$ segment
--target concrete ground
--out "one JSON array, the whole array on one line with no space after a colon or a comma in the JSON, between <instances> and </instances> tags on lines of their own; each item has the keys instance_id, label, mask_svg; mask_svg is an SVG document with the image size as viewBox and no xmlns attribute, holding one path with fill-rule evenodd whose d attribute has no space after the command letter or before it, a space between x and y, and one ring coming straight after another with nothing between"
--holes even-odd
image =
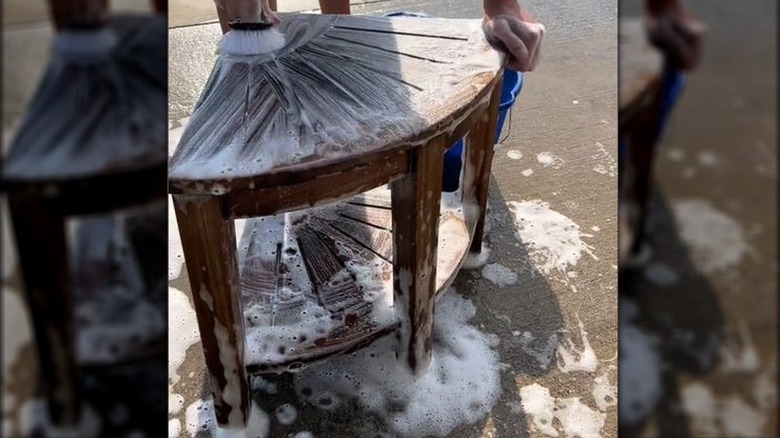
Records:
<instances>
[{"instance_id":1,"label":"concrete ground","mask_svg":"<svg viewBox=\"0 0 780 438\"><path fill-rule=\"evenodd\" d=\"M483 332L497 335L501 394L488 414L475 423L458 425L449 437L520 437L550 434L612 437L617 435L616 395L617 365L616 176L617 96L617 9L614 2L602 0L578 0L561 4L536 0L524 2L547 29L543 55L537 71L526 76L524 88L505 126L505 138L495 157L491 190L490 264L500 264L518 276L515 285L498 286L503 277L490 274L502 269L462 272L456 281L457 291L476 306L476 315L470 322ZM306 430L319 437L365 436L366 422L375 431L388 430L373 416L352 406L324 412L299 401L291 389L291 376L277 378L278 394L261 396L260 406L269 413L285 402L293 404L299 413L295 422L286 426L273 417L270 424L271 436L288 436ZM24 75L4 76L4 90L19 90L14 94L4 94L4 128L14 122L43 68L49 31L38 20L20 19L3 34L5 47L17 47L16 52L6 49L3 55L26 67ZM171 338L172 369L180 378L170 389L184 398L171 400L170 426L179 425L180 436L189 436L186 410L208 396L201 346L190 338ZM481 3L458 0L443 3L436 1L379 1L353 3L354 14L409 10L442 17L480 18ZM516 234L515 209L534 221L552 217L568 246L545 246L534 240L540 235ZM172 26L189 25L214 19L211 2L172 0L169 19ZM280 2L281 11L307 11L317 9L313 2ZM172 295L187 297L190 288L181 277L171 280ZM23 351L30 362L29 342L21 339L14 357ZM185 319L185 331L194 331L194 321ZM10 290L4 272L4 301ZM577 257L569 257L562 252L570 247ZM20 411L3 409L6 418ZM175 304L188 308L188 299ZM171 58L192 54L170 53ZM173 229L170 238L177 238Z\"/></svg>"},{"instance_id":2,"label":"concrete ground","mask_svg":"<svg viewBox=\"0 0 780 438\"><path fill-rule=\"evenodd\" d=\"M663 363L661 398L656 406L640 423L620 430L621 436L777 436L777 173L776 2L763 1L746 4L690 0L684 1L709 28L701 66L687 78L687 86L671 119L658 153L657 180L650 222L649 243L653 254L645 266L620 282L621 299L635 303L640 312L634 323L650 336L659 340L656 350ZM640 13L640 1L620 2L620 13L634 15ZM628 391L621 385L621 400ZM621 364L621 375L630 371ZM623 327L621 306L621 337Z\"/></svg>"}]
</instances>

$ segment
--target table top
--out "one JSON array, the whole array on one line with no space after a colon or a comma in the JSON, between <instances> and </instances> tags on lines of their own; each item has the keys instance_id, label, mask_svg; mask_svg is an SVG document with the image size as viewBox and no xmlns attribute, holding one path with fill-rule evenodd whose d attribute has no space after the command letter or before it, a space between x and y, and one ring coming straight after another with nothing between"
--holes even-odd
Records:
<instances>
[{"instance_id":1,"label":"table top","mask_svg":"<svg viewBox=\"0 0 780 438\"><path fill-rule=\"evenodd\" d=\"M619 29L619 110L622 112L631 107L646 93L660 83L663 70L663 58L661 52L650 45L641 18L635 17L620 18Z\"/></svg>"},{"instance_id":2,"label":"table top","mask_svg":"<svg viewBox=\"0 0 780 438\"><path fill-rule=\"evenodd\" d=\"M215 64L208 63L221 35L217 24L171 29L170 93L169 110L175 133L170 146L176 146L168 165L171 185L187 193L229 191L251 178L251 187L273 187L301 170L321 169L381 150L426 144L428 140L452 128L468 111L490 97L487 88L502 68L503 56L491 48L484 36L480 20L292 14L283 16L280 30L286 37L286 46L271 55L247 56L218 55Z\"/></svg>"}]
</instances>

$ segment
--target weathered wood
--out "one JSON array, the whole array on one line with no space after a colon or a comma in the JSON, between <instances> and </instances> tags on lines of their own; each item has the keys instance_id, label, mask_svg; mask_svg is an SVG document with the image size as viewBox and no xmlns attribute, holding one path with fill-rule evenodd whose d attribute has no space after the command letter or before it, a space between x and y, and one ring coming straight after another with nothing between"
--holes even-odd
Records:
<instances>
[{"instance_id":1,"label":"weathered wood","mask_svg":"<svg viewBox=\"0 0 780 438\"><path fill-rule=\"evenodd\" d=\"M245 87L239 92L228 77L247 82L251 93L268 93L269 87L259 87L262 65L256 73L238 65L229 73L218 66L214 69L225 74L220 84L212 77L182 136L171 163L170 192L200 194L269 188L301 183L322 175L344 171L343 164L378 151L394 151L421 146L440 134L452 135L477 108L485 103L489 84L495 79L500 67L500 58L485 41L476 20L429 19L425 22L376 17L346 16L342 17L297 15L284 16L286 26L292 29L307 21L317 28L324 21L330 23L326 34L302 34L292 38L306 54L316 53L307 45L321 39L343 42L338 61L382 77L382 85L374 81L360 94L334 79L333 73L320 67L312 67L311 60L300 67L309 71L305 77L328 84L317 87L319 97L339 105L351 99L358 99L370 106L383 101L381 93L393 93L401 112L386 110L387 116L354 121L349 127L365 134L343 142L312 137L307 123L297 123L295 117L279 119L274 123L256 114L277 111L271 104L261 108L259 103L266 100L250 98L244 111L215 111L224 99L209 99L209 93L217 93L212 87L224 87L223 94L236 94L238 101L242 101L247 92ZM254 161L241 158L260 154L266 149L291 142L290 132L297 133L296 137L314 145L314 153L303 147L297 157L289 159L282 157L270 167L262 166L253 171ZM226 164L221 175L212 168L199 175L201 167L190 165L231 144L222 137L240 136L246 131L246 138L237 139L241 145L236 166ZM211 123L213 113L223 114L220 126L213 126L220 133L203 126ZM279 95L304 93L302 85L293 90L285 83L277 84L285 91ZM182 59L182 65L172 66L173 71L201 71L187 66L190 60ZM188 116L180 109L192 104L177 101L175 119ZM174 43L185 36L189 29L175 29ZM360 46L365 53L347 49L350 44ZM196 140L204 135L209 135L208 145ZM306 116L315 118L323 116L309 110ZM372 112L364 111L354 116L358 119ZM232 128L237 123L246 129ZM291 58L290 63L304 58ZM258 66L265 61L257 59Z\"/></svg>"},{"instance_id":2,"label":"weathered wood","mask_svg":"<svg viewBox=\"0 0 780 438\"><path fill-rule=\"evenodd\" d=\"M78 426L80 419L80 394L76 378L76 363L73 289L70 279L64 215L41 200L20 200L10 194L9 203L25 287L25 296L33 324L41 371L50 418L54 425L66 427Z\"/></svg>"},{"instance_id":3,"label":"weathered wood","mask_svg":"<svg viewBox=\"0 0 780 438\"><path fill-rule=\"evenodd\" d=\"M217 421L221 426L245 427L249 411L249 390L244 365L244 349L245 337L244 320L240 296L238 270L236 258L236 239L233 221L224 219L218 197L174 196L173 200L190 282L206 364L210 374L210 383Z\"/></svg>"},{"instance_id":4,"label":"weathered wood","mask_svg":"<svg viewBox=\"0 0 780 438\"><path fill-rule=\"evenodd\" d=\"M499 102L500 104L501 85L499 80L492 91L490 104L487 110L468 135L467 144L467 153L466 167L470 168L464 178L468 185L473 184L473 188L476 198L476 205L480 208L478 218L471 241L471 252L481 252L483 238L491 174L492 162L494 154L494 144ZM480 164L476 173L471 178L472 164ZM468 152L469 148L481 151L481 152ZM473 190L469 187L464 187L464 192Z\"/></svg>"},{"instance_id":5,"label":"weathered wood","mask_svg":"<svg viewBox=\"0 0 780 438\"><path fill-rule=\"evenodd\" d=\"M447 146L443 136L423 147L415 150L412 159L412 169L410 175L393 183L391 187L394 241L394 279L395 307L402 324L400 335L399 355L417 375L425 372L430 362L432 353L432 331L437 259L438 227L443 166L443 154Z\"/></svg>"},{"instance_id":6,"label":"weathered wood","mask_svg":"<svg viewBox=\"0 0 780 438\"><path fill-rule=\"evenodd\" d=\"M275 214L317 206L372 189L382 184L404 176L408 169L408 157L405 150L387 151L365 157L357 157L341 169L306 180L300 174L298 182L262 189L253 189L232 191L225 196L225 203L232 218L251 217Z\"/></svg>"}]
</instances>

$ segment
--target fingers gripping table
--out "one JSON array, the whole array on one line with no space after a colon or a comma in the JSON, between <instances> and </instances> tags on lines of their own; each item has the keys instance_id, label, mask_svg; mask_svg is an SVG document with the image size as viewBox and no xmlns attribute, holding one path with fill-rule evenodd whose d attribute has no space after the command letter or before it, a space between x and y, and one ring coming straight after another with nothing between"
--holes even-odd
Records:
<instances>
[{"instance_id":1,"label":"fingers gripping table","mask_svg":"<svg viewBox=\"0 0 780 438\"><path fill-rule=\"evenodd\" d=\"M486 43L479 20L428 19L308 15L283 16L287 45L272 56L219 57L169 164L169 190L172 195L219 424L244 426L249 410L248 373L291 371L334 354L352 351L388 334L398 336L398 356L416 373L424 373L431 359L433 311L436 298L449 286L470 249L478 252L481 248L500 89L502 57ZM443 155L449 144L466 136L461 191L442 201ZM234 219L252 218L238 243ZM172 75L193 71L189 57L171 69ZM211 32L211 48L220 35Z\"/></svg>"}]
</instances>

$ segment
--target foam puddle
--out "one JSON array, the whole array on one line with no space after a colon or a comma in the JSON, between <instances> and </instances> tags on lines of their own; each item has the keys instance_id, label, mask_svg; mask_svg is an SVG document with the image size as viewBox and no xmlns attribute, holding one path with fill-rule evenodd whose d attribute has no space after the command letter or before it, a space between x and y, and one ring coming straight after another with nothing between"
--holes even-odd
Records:
<instances>
[{"instance_id":1,"label":"foam puddle","mask_svg":"<svg viewBox=\"0 0 780 438\"><path fill-rule=\"evenodd\" d=\"M504 287L516 284L519 276L510 269L498 263L493 263L485 266L484 267L481 272L482 277L494 284L500 287Z\"/></svg>"},{"instance_id":2,"label":"foam puddle","mask_svg":"<svg viewBox=\"0 0 780 438\"><path fill-rule=\"evenodd\" d=\"M578 397L562 398L554 398L550 393L549 389L535 383L520 389L521 404L524 411L530 419L530 425L532 430L546 436L557 437L561 435L554 425L556 419L566 437L599 438L606 419L606 414L592 409L580 401Z\"/></svg>"},{"instance_id":3,"label":"foam puddle","mask_svg":"<svg viewBox=\"0 0 780 438\"><path fill-rule=\"evenodd\" d=\"M563 281L568 283L567 269L576 266L583 252L591 256L595 260L599 260L592 251L592 247L581 239L594 236L582 232L578 225L565 216L552 210L547 202L539 200L517 202L511 201L507 203L509 210L513 213L516 228L515 237L528 247L531 260L537 269L546 274L557 270L563 277Z\"/></svg>"},{"instance_id":4,"label":"foam puddle","mask_svg":"<svg viewBox=\"0 0 780 438\"><path fill-rule=\"evenodd\" d=\"M471 302L450 289L436 306L434 330L433 360L427 373L416 379L409 372L405 365L396 359L393 338L385 338L352 355L336 357L318 367L305 370L296 376L295 387L300 397L322 409L330 410L347 400L356 400L360 407L379 416L393 433L403 436L446 436L458 425L474 423L487 415L500 396L498 353L493 350L495 340L467 323L477 311Z\"/></svg>"},{"instance_id":5,"label":"foam puddle","mask_svg":"<svg viewBox=\"0 0 780 438\"><path fill-rule=\"evenodd\" d=\"M561 372L566 373L576 371L592 372L596 371L598 365L598 361L594 351L590 344L582 321L578 319L578 325L583 346L582 350L578 350L571 339L567 339L567 346L559 345L557 351L559 362L558 367Z\"/></svg>"},{"instance_id":6,"label":"foam puddle","mask_svg":"<svg viewBox=\"0 0 780 438\"><path fill-rule=\"evenodd\" d=\"M673 203L673 210L681 238L690 248L694 263L705 273L710 273L731 268L740 263L745 255L751 250L746 241L743 230L739 223L729 216L713 207L708 201L691 199L689 200L678 200Z\"/></svg>"},{"instance_id":7,"label":"foam puddle","mask_svg":"<svg viewBox=\"0 0 780 438\"><path fill-rule=\"evenodd\" d=\"M543 152L538 154L537 155L537 162L545 168L551 166L555 169L559 169L565 162L564 160L556 156L549 152Z\"/></svg>"},{"instance_id":8,"label":"foam puddle","mask_svg":"<svg viewBox=\"0 0 780 438\"><path fill-rule=\"evenodd\" d=\"M198 400L189 406L186 411L186 417L185 424L187 432L194 438L202 433L207 433L209 437L220 438L264 438L268 437L270 425L270 420L268 414L261 409L256 403L252 402L250 413L247 423L246 429L226 429L217 427L213 401L211 398L207 400Z\"/></svg>"},{"instance_id":9,"label":"foam puddle","mask_svg":"<svg viewBox=\"0 0 780 438\"><path fill-rule=\"evenodd\" d=\"M621 424L635 424L647 416L658 402L662 394L661 379L661 359L657 349L657 340L635 325L634 320L638 313L638 306L628 298L622 297L619 304L620 333L619 340L619 368L623 371L619 372L619 387L624 388L618 405L619 411L619 420Z\"/></svg>"}]
</instances>

